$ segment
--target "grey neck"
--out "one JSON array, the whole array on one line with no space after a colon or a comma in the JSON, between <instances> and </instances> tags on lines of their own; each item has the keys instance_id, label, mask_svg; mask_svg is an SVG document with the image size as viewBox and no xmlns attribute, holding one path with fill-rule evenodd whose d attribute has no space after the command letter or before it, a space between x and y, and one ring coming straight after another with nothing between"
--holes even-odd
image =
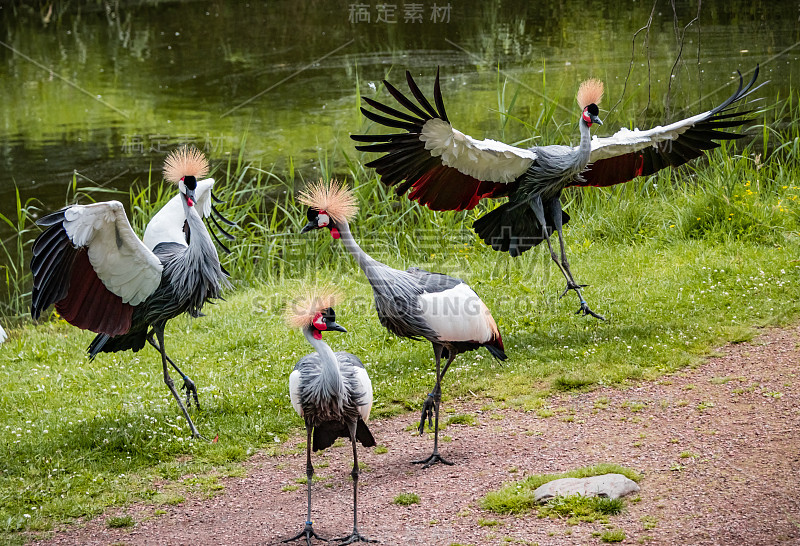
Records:
<instances>
[{"instance_id":1,"label":"grey neck","mask_svg":"<svg viewBox=\"0 0 800 546\"><path fill-rule=\"evenodd\" d=\"M195 207L189 207L186 199L182 198L185 216L189 231L189 244L182 256L181 264L174 267L182 268L186 279L194 279L193 283L188 281L182 289L194 294L193 312L198 312L207 298L218 298L223 287L230 286L222 271L218 254L215 246L207 229Z\"/></svg>"},{"instance_id":2,"label":"grey neck","mask_svg":"<svg viewBox=\"0 0 800 546\"><path fill-rule=\"evenodd\" d=\"M368 255L358 244L353 237L348 222L344 220L336 223L342 243L368 277L370 276L370 269L375 266L381 266L382 264Z\"/></svg>"},{"instance_id":3,"label":"grey neck","mask_svg":"<svg viewBox=\"0 0 800 546\"><path fill-rule=\"evenodd\" d=\"M305 327L303 331L304 336L319 355L321 363L321 367L316 386L314 390L319 400L335 401L340 411L344 401L346 389L344 383L344 378L340 370L338 360L335 354L326 342L321 339L315 339L311 327Z\"/></svg>"},{"instance_id":4,"label":"grey neck","mask_svg":"<svg viewBox=\"0 0 800 546\"><path fill-rule=\"evenodd\" d=\"M338 362L333 351L324 340L314 338L311 326L303 329L303 333L308 342L309 342L319 355L325 365L324 368L333 368L338 373Z\"/></svg>"},{"instance_id":5,"label":"grey neck","mask_svg":"<svg viewBox=\"0 0 800 546\"><path fill-rule=\"evenodd\" d=\"M588 163L591 152L591 139L590 128L581 116L579 123L580 134L581 136L579 147L579 162L583 167Z\"/></svg>"},{"instance_id":6,"label":"grey neck","mask_svg":"<svg viewBox=\"0 0 800 546\"><path fill-rule=\"evenodd\" d=\"M195 206L190 207L184 198L181 199L183 205L186 221L187 221L190 235L189 246L194 252L201 252L206 256L214 258L216 262L220 262L217 252L206 227L201 218Z\"/></svg>"}]
</instances>

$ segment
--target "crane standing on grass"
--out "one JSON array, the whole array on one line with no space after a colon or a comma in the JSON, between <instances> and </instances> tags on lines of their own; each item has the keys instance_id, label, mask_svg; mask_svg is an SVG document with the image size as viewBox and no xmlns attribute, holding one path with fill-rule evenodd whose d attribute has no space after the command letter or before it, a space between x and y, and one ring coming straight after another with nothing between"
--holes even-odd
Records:
<instances>
[{"instance_id":1,"label":"crane standing on grass","mask_svg":"<svg viewBox=\"0 0 800 546\"><path fill-rule=\"evenodd\" d=\"M196 149L183 147L168 155L164 166L165 179L178 185L179 195L162 208L150 223L154 225L146 238L152 247L139 240L133 231L121 203L117 201L100 202L87 205L72 205L41 218L37 223L48 227L34 242L31 268L34 276L31 313L35 321L52 303L62 318L72 325L98 333L88 348L91 359L101 352L138 351L148 342L161 354L164 380L188 423L193 437L201 437L177 393L168 371L168 362L183 378L189 406L191 392L197 404L197 391L194 384L167 355L164 342L164 331L167 321L185 312L194 317L200 316L204 303L220 297L222 289L229 284L213 242L197 210L197 190L200 185L209 193L214 180L197 181L208 173L208 160ZM204 194L203 209L213 210L208 197Z\"/></svg>"},{"instance_id":2,"label":"crane standing on grass","mask_svg":"<svg viewBox=\"0 0 800 546\"><path fill-rule=\"evenodd\" d=\"M580 143L576 147L555 145L520 148L488 139L479 141L455 129L448 120L441 94L438 69L433 91L435 107L426 99L408 71L405 77L416 104L385 80L383 85L407 113L366 97L362 97L367 104L385 115L361 108L367 118L386 127L401 129L406 132L377 135L351 135L354 141L371 144L355 146L358 150L385 154L365 165L375 168L382 182L433 210L461 210L474 208L481 199L509 196L509 201L475 220L473 227L478 235L495 250L505 252L515 257L543 241L547 242L551 257L566 278L567 286L562 296L574 289L580 301L579 313L604 319L588 306L581 293L582 286L574 280L567 258L562 226L570 219L559 204L562 190L569 186L609 186L652 174L665 167L681 165L720 145L714 141L736 139L744 135L720 131L746 124L750 119L741 117L750 112L726 113L732 105L760 87L751 89L758 75L758 66L751 80L743 89L740 73L738 90L719 106L697 115L646 131L622 129L611 137L591 139L591 124L601 124L598 105L603 93L603 83L595 79L582 82L576 97L581 112L579 121ZM558 231L560 258L556 255L550 240L553 231Z\"/></svg>"},{"instance_id":3,"label":"crane standing on grass","mask_svg":"<svg viewBox=\"0 0 800 546\"><path fill-rule=\"evenodd\" d=\"M415 268L404 271L391 268L367 255L355 241L350 231L349 221L358 211L353 192L334 180L329 185L321 181L299 195L300 202L310 207L307 215L308 221L302 232L325 228L329 229L332 236L340 240L365 274L373 290L376 310L381 324L397 336L415 339L425 339L432 343L436 362L436 384L424 403L419 427L420 435L424 432L425 418L430 423L435 414L433 453L428 458L413 462L423 464L425 468L436 463L452 464L441 457L438 451L438 431L441 382L451 363L459 353L484 347L498 360L506 360L502 338L493 317L484 303L472 289L460 279ZM442 369L440 362L442 356L448 359Z\"/></svg>"},{"instance_id":4,"label":"crane standing on grass","mask_svg":"<svg viewBox=\"0 0 800 546\"><path fill-rule=\"evenodd\" d=\"M302 357L297 363L289 379L290 398L293 407L304 420L307 433L307 519L303 530L293 537L282 542L290 542L304 537L310 546L312 537L319 538L313 530L311 516L311 489L314 470L311 460L311 451L319 451L331 446L338 437L350 438L353 451L353 533L338 540L343 544L358 542L377 542L361 535L358 529L357 516L357 489L359 474L356 440L366 447L375 447L376 443L366 424L373 402L372 386L364 365L355 355L345 352L334 352L322 338L323 331L347 331L337 323L333 308L335 296L331 291L320 290L309 292L289 306L286 313L287 323L292 327L301 329L308 342L317 352Z\"/></svg>"}]
</instances>

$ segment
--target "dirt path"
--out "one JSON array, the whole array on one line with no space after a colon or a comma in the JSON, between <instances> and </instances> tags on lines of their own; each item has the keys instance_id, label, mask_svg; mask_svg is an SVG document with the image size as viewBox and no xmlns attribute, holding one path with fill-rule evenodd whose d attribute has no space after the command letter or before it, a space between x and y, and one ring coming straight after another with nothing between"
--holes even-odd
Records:
<instances>
[{"instance_id":1,"label":"dirt path","mask_svg":"<svg viewBox=\"0 0 800 546\"><path fill-rule=\"evenodd\" d=\"M570 526L564 521L497 515L482 511L476 502L489 491L530 474L558 472L601 462L615 462L642 472L641 500L611 520L628 535L623 544L800 544L800 327L767 330L751 343L729 346L698 368L623 389L605 388L579 395L564 395L551 400L556 415L546 418L512 409L479 413L480 401L462 401L449 404L477 416L478 426L452 425L445 431L453 440L443 444L443 454L456 463L454 467L437 466L423 471L407 462L430 452L432 441L403 431L415 417L407 415L370 424L376 438L389 449L385 454L360 449L360 458L369 466L360 483L360 517L362 533L387 545L601 544L592 532L606 530L600 523ZM43 544L129 544L208 545L275 544L299 531L305 519L305 489L281 491L305 473L304 453L273 458L259 455L247 463L247 477L226 481L224 494L210 500L190 499L155 518L153 506L128 507L138 524L128 529L107 529L103 517L66 530ZM351 531L351 449L347 446L332 449L314 461L330 463L317 471L325 479L314 490L314 527L322 537L343 536ZM418 493L422 503L404 508L391 502L396 495L406 492ZM497 526L480 526L479 519L500 521Z\"/></svg>"}]
</instances>

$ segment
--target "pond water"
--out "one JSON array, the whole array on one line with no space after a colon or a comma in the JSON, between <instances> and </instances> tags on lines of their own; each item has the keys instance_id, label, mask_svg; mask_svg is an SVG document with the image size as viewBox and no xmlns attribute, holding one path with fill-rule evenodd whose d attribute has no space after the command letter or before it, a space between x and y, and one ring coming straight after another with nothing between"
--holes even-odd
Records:
<instances>
[{"instance_id":1,"label":"pond water","mask_svg":"<svg viewBox=\"0 0 800 546\"><path fill-rule=\"evenodd\" d=\"M530 130L514 119L505 125L498 111L498 91L504 81L520 92L512 114L531 124L553 98L561 103L553 119L562 124L575 119L574 92L580 80L593 75L607 81L606 109L622 98L609 132L628 122L640 125L702 111L731 93L737 68L747 74L761 62L763 78L772 80L763 95L772 102L798 83L800 3L741 0L702 3L699 14L697 1L635 1L629 0L544 2L488 0L474 2L421 0L416 2L279 0L264 2L119 0L47 1L6 1L0 7L0 213L13 218L15 185L24 198L37 197L48 210L62 207L74 175L81 185L100 185L125 192L135 180L147 180L149 168L159 171L166 152L182 142L191 142L208 151L214 163L238 153L246 136L245 156L281 173L291 163L304 179L316 179L321 154L341 164L340 151L355 154L347 135L367 127L357 109L359 94L373 96L385 75L403 89L403 70L410 69L428 94L437 65L441 67L448 114L458 127L474 136L518 140L530 137ZM3 225L0 237L7 242L16 235ZM652 16L652 24L633 38Z\"/></svg>"}]
</instances>

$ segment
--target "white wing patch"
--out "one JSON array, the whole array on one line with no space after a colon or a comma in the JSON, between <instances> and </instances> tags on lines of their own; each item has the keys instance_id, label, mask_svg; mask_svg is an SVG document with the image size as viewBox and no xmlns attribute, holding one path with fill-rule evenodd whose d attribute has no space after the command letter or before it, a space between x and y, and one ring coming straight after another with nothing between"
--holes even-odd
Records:
<instances>
[{"instance_id":1,"label":"white wing patch","mask_svg":"<svg viewBox=\"0 0 800 546\"><path fill-rule=\"evenodd\" d=\"M432 118L425 123L419 138L425 143L425 148L435 157L440 157L443 164L456 169L462 173L482 181L490 181L504 183L512 182L527 170L536 157L536 152L488 139L479 141L458 131L442 119Z\"/></svg>"},{"instance_id":2,"label":"white wing patch","mask_svg":"<svg viewBox=\"0 0 800 546\"><path fill-rule=\"evenodd\" d=\"M702 121L710 115L710 111L664 126L657 126L651 129L642 131L638 129L630 130L624 127L610 137L599 138L594 136L591 143L592 149L589 162L591 163L599 160L628 154L665 141L676 139L695 124Z\"/></svg>"},{"instance_id":3,"label":"white wing patch","mask_svg":"<svg viewBox=\"0 0 800 546\"><path fill-rule=\"evenodd\" d=\"M373 390L370 378L364 368L354 367L356 379L358 380L359 386L359 392L364 392L363 400L367 402L366 404L359 406L359 412L363 421L367 423L373 402Z\"/></svg>"},{"instance_id":4,"label":"white wing patch","mask_svg":"<svg viewBox=\"0 0 800 546\"><path fill-rule=\"evenodd\" d=\"M486 343L498 335L497 327L487 307L475 292L465 282L454 287L440 292L422 294L419 298L419 302L423 316L442 341L469 341L481 343Z\"/></svg>"},{"instance_id":5,"label":"white wing patch","mask_svg":"<svg viewBox=\"0 0 800 546\"><path fill-rule=\"evenodd\" d=\"M293 407L300 417L303 417L303 412L301 404L300 381L301 372L298 370L293 370L290 375L289 380L289 384L290 400Z\"/></svg>"},{"instance_id":6,"label":"white wing patch","mask_svg":"<svg viewBox=\"0 0 800 546\"><path fill-rule=\"evenodd\" d=\"M118 200L84 205L74 205L65 210L63 226L69 238L76 247L86 247L89 260L98 277L108 290L120 297L123 302L135 306L142 302L155 291L161 282L162 265L158 259L135 235L126 216L123 205Z\"/></svg>"},{"instance_id":7,"label":"white wing patch","mask_svg":"<svg viewBox=\"0 0 800 546\"><path fill-rule=\"evenodd\" d=\"M146 228L143 237L144 244L152 251L160 242L174 242L187 246L183 229L184 223L186 219L180 194L177 194L172 198L152 217ZM213 178L198 181L195 192L196 200L195 206L199 214L206 218L210 216L212 203L211 196L211 190L215 182Z\"/></svg>"}]
</instances>

